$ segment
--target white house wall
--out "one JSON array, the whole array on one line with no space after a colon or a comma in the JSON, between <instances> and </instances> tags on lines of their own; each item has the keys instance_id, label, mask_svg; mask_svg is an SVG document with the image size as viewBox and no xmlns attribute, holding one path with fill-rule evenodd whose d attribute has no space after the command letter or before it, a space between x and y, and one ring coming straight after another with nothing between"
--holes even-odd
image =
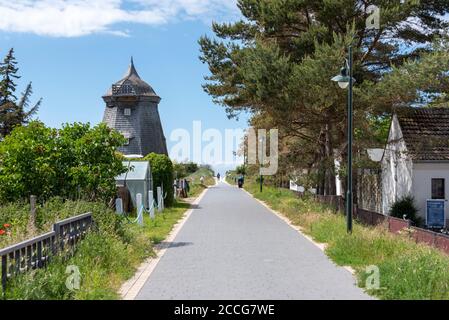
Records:
<instances>
[{"instance_id":1,"label":"white house wall","mask_svg":"<svg viewBox=\"0 0 449 320\"><path fill-rule=\"evenodd\" d=\"M396 116L394 114L391 126L388 140L389 142L386 147L384 156L382 160L382 214L388 214L393 203L402 197L408 195L412 195L413 169L413 163L407 154L407 150L399 123Z\"/></svg>"},{"instance_id":2,"label":"white house wall","mask_svg":"<svg viewBox=\"0 0 449 320\"><path fill-rule=\"evenodd\" d=\"M425 218L426 210L426 200L431 199L432 196L431 191L431 180L434 178L445 178L445 185L446 199L448 199L449 183L449 163L415 163L414 165L413 188L413 192L421 217ZM446 217L448 217L448 208L446 204Z\"/></svg>"}]
</instances>

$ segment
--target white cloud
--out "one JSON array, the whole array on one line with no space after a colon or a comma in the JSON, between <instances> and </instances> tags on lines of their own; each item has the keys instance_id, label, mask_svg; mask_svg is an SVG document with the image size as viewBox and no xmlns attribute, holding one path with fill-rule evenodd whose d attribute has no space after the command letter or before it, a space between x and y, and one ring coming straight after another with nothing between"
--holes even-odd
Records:
<instances>
[{"instance_id":1,"label":"white cloud","mask_svg":"<svg viewBox=\"0 0 449 320\"><path fill-rule=\"evenodd\" d=\"M231 19L238 16L236 0L17 0L13 1L7 0L0 0L0 30L10 32L22 32L48 36L63 37L74 37L98 33L107 33L124 36L129 33L117 27L118 23L130 23L152 25L160 25L179 20L187 20L191 19L209 21L215 19Z\"/></svg>"}]
</instances>

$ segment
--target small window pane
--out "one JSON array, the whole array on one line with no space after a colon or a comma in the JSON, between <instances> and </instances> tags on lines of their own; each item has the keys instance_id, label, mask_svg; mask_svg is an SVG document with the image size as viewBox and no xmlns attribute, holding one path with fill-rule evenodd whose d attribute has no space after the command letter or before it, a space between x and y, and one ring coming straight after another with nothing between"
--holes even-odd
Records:
<instances>
[{"instance_id":1,"label":"small window pane","mask_svg":"<svg viewBox=\"0 0 449 320\"><path fill-rule=\"evenodd\" d=\"M131 114L131 109L129 108L125 108L124 111L124 115L126 116L130 116Z\"/></svg>"},{"instance_id":2,"label":"small window pane","mask_svg":"<svg viewBox=\"0 0 449 320\"><path fill-rule=\"evenodd\" d=\"M432 199L445 199L445 179L432 179Z\"/></svg>"}]
</instances>

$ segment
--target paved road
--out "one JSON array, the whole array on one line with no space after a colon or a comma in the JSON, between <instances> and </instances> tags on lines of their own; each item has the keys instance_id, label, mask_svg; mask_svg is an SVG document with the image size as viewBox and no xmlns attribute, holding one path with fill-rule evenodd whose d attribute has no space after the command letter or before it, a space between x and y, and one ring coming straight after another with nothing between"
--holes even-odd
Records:
<instances>
[{"instance_id":1,"label":"paved road","mask_svg":"<svg viewBox=\"0 0 449 320\"><path fill-rule=\"evenodd\" d=\"M225 184L221 183L208 191L177 236L135 299L198 299L202 300L233 299L368 299L361 289L357 288L353 276L346 270L333 264L321 250L243 191Z\"/></svg>"}]
</instances>

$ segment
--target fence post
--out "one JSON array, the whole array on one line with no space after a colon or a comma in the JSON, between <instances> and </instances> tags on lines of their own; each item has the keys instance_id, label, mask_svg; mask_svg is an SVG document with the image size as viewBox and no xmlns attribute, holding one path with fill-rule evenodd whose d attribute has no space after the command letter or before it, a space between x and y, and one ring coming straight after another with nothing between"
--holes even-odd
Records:
<instances>
[{"instance_id":1,"label":"fence post","mask_svg":"<svg viewBox=\"0 0 449 320\"><path fill-rule=\"evenodd\" d=\"M33 195L31 195L30 198L30 222L33 227L36 225L36 211L37 197Z\"/></svg>"},{"instance_id":2,"label":"fence post","mask_svg":"<svg viewBox=\"0 0 449 320\"><path fill-rule=\"evenodd\" d=\"M154 203L154 199L153 190L150 190L148 193L148 197L150 216L151 219L154 219L155 216L154 211L155 208Z\"/></svg>"},{"instance_id":3,"label":"fence post","mask_svg":"<svg viewBox=\"0 0 449 320\"><path fill-rule=\"evenodd\" d=\"M143 224L143 207L142 194L140 193L139 192L136 196L136 203L138 219L138 224L142 226Z\"/></svg>"},{"instance_id":4,"label":"fence post","mask_svg":"<svg viewBox=\"0 0 449 320\"><path fill-rule=\"evenodd\" d=\"M157 187L157 198L158 206L158 210L160 213L163 209L163 200L162 191L161 187Z\"/></svg>"},{"instance_id":5,"label":"fence post","mask_svg":"<svg viewBox=\"0 0 449 320\"><path fill-rule=\"evenodd\" d=\"M176 201L177 197L177 187L176 186L172 187L174 188L174 198Z\"/></svg>"},{"instance_id":6,"label":"fence post","mask_svg":"<svg viewBox=\"0 0 449 320\"><path fill-rule=\"evenodd\" d=\"M117 198L115 202L116 212L117 214L122 215L123 213L123 200L121 198Z\"/></svg>"},{"instance_id":7,"label":"fence post","mask_svg":"<svg viewBox=\"0 0 449 320\"><path fill-rule=\"evenodd\" d=\"M161 202L162 210L163 212L165 208L164 207L164 184L162 184L161 187Z\"/></svg>"},{"instance_id":8,"label":"fence post","mask_svg":"<svg viewBox=\"0 0 449 320\"><path fill-rule=\"evenodd\" d=\"M2 256L1 259L1 281L3 298L5 298L6 294L6 293L7 275L8 272L7 267L7 256Z\"/></svg>"}]
</instances>

